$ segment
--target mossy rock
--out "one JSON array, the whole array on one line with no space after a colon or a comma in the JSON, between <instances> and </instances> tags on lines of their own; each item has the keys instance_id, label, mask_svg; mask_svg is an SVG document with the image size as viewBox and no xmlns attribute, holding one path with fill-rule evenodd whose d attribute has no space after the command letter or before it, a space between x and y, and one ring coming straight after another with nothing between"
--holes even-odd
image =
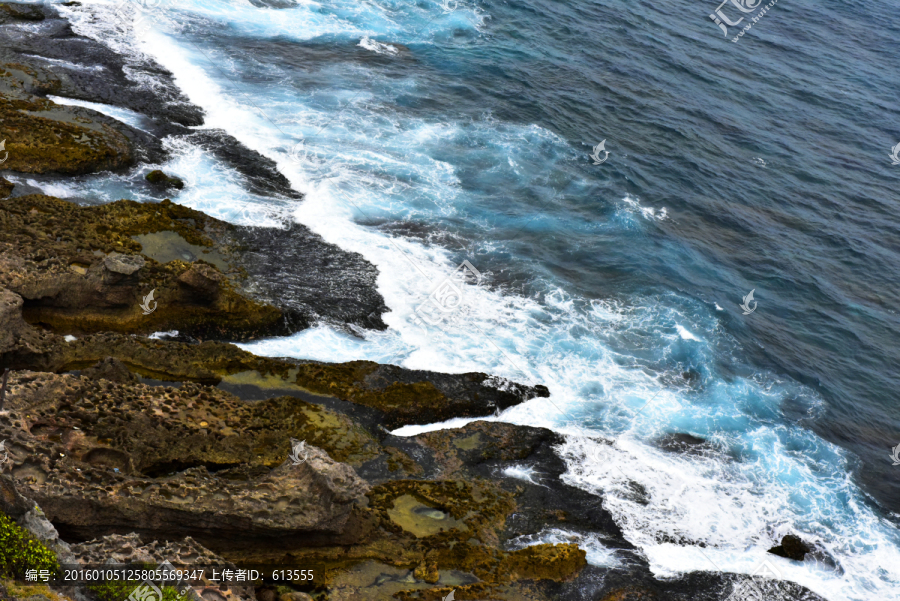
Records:
<instances>
[{"instance_id":1,"label":"mossy rock","mask_svg":"<svg viewBox=\"0 0 900 601\"><path fill-rule=\"evenodd\" d=\"M0 253L21 260L22 270L0 269L0 284L26 299L23 313L26 321L42 325L58 333L81 335L104 330L131 334L173 330L200 337L223 337L244 339L282 331L282 312L273 305L249 298L240 287L240 270L228 269L229 264L220 262L229 273L199 258L191 262L176 259L163 263L141 253L143 248L136 236L170 231L195 247L217 252L209 235L223 234L232 226L173 203L145 204L124 200L100 206L84 207L49 196L31 195L0 200ZM148 313L142 306L152 291L153 310ZM123 261L134 268L123 269Z\"/></svg>"},{"instance_id":2,"label":"mossy rock","mask_svg":"<svg viewBox=\"0 0 900 601\"><path fill-rule=\"evenodd\" d=\"M0 140L6 140L5 149L9 154L2 168L23 173L54 173L75 175L110 170L118 170L131 166L136 158L132 144L124 134L105 123L80 116L78 111L43 98L25 95L24 91L20 95L0 94ZM5 65L0 68L0 86L15 88L23 77L17 75L27 68L17 65ZM48 92L55 86L50 82Z\"/></svg>"},{"instance_id":3,"label":"mossy rock","mask_svg":"<svg viewBox=\"0 0 900 601\"><path fill-rule=\"evenodd\" d=\"M153 170L145 176L145 179L156 187L161 188L171 188L180 190L184 188L184 181L180 178L174 176L170 176L159 170Z\"/></svg>"},{"instance_id":4,"label":"mossy rock","mask_svg":"<svg viewBox=\"0 0 900 601\"><path fill-rule=\"evenodd\" d=\"M24 579L27 570L48 570L55 575L59 569L58 560L53 552L29 533L18 525L6 514L0 513L0 577Z\"/></svg>"}]
</instances>

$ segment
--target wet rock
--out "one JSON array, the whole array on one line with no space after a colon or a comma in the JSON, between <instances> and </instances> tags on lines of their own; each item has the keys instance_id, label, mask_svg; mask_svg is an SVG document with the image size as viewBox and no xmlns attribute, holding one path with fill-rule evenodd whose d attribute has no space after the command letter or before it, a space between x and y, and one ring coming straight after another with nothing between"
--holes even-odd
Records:
<instances>
[{"instance_id":1,"label":"wet rock","mask_svg":"<svg viewBox=\"0 0 900 601\"><path fill-rule=\"evenodd\" d=\"M0 176L0 198L5 198L9 197L12 192L14 188L14 184L6 179Z\"/></svg>"},{"instance_id":2,"label":"wet rock","mask_svg":"<svg viewBox=\"0 0 900 601\"><path fill-rule=\"evenodd\" d=\"M166 189L175 189L180 190L184 188L184 184L183 180L177 177L167 175L162 170L153 170L146 175L145 179L157 188Z\"/></svg>"},{"instance_id":3,"label":"wet rock","mask_svg":"<svg viewBox=\"0 0 900 601\"><path fill-rule=\"evenodd\" d=\"M107 357L92 367L82 371L82 375L88 378L97 380L104 379L111 382L122 383L137 383L139 380L138 376L130 371L124 363L112 357Z\"/></svg>"},{"instance_id":4,"label":"wet rock","mask_svg":"<svg viewBox=\"0 0 900 601\"><path fill-rule=\"evenodd\" d=\"M44 21L45 15L39 6L25 4L11 3L2 3L0 6L0 21L4 22L8 20L13 21L19 20L30 21Z\"/></svg>"},{"instance_id":5,"label":"wet rock","mask_svg":"<svg viewBox=\"0 0 900 601\"><path fill-rule=\"evenodd\" d=\"M274 306L256 301L243 292L239 281L230 281L213 266L194 267L179 260L162 264L140 254L142 247L134 238L139 235L162 230L174 230L197 248L211 248L214 244L206 233L231 226L167 201L157 205L123 201L95 207L84 207L42 195L29 195L0 201L0 284L26 299L24 318L64 334L109 331L133 333L178 330L186 335L242 337L282 331L282 313ZM143 300L152 291L156 308L149 313L142 308Z\"/></svg>"},{"instance_id":6,"label":"wet rock","mask_svg":"<svg viewBox=\"0 0 900 601\"><path fill-rule=\"evenodd\" d=\"M52 93L57 91L54 76L48 72L42 74L44 79L34 69L15 63L0 64L0 139L5 140L5 152L9 154L2 168L14 171L28 173L82 174L108 170L119 170L131 166L135 160L135 141L145 135L96 111L79 107L58 104L32 93Z\"/></svg>"},{"instance_id":7,"label":"wet rock","mask_svg":"<svg viewBox=\"0 0 900 601\"><path fill-rule=\"evenodd\" d=\"M788 534L783 537L780 545L774 547L768 550L768 552L778 556L802 562L806 554L812 552L813 548L796 535Z\"/></svg>"},{"instance_id":8,"label":"wet rock","mask_svg":"<svg viewBox=\"0 0 900 601\"><path fill-rule=\"evenodd\" d=\"M665 451L690 455L702 455L715 450L715 448L708 440L686 433L669 433L657 439L656 443L659 448Z\"/></svg>"},{"instance_id":9,"label":"wet rock","mask_svg":"<svg viewBox=\"0 0 900 601\"><path fill-rule=\"evenodd\" d=\"M25 28L0 28L0 47L4 48L7 59L27 67L31 72L52 71L55 81L53 94L66 97L124 107L159 120L157 127L171 123L183 126L194 126L203 124L203 111L192 105L174 83L172 75L146 56L118 56L100 41L77 35L65 18L61 18L57 7L49 4L35 5L2 3L16 8L0 11L0 24L42 20L41 29ZM98 11L96 6L82 6L77 2L67 2L62 5L80 11ZM101 11L96 18L121 18ZM155 131L156 138L161 139L166 135L161 131Z\"/></svg>"}]
</instances>

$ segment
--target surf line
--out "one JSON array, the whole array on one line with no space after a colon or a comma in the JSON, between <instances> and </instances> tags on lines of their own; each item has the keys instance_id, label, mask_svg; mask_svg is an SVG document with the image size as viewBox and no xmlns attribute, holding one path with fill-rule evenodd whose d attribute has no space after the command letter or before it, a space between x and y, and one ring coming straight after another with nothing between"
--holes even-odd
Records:
<instances>
[{"instance_id":1,"label":"surf line","mask_svg":"<svg viewBox=\"0 0 900 601\"><path fill-rule=\"evenodd\" d=\"M753 22L747 24L740 33L734 36L732 42L736 43L740 37L741 37L748 31L752 28L752 25L759 21L767 12L768 10L776 4L778 0L772 0L769 4L763 7L761 11L754 17L750 20Z\"/></svg>"}]
</instances>

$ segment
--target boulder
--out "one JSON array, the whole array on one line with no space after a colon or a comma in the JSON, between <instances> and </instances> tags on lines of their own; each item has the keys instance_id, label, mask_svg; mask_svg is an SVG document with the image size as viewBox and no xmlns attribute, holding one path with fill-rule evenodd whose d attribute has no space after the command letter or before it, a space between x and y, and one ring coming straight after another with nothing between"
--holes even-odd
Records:
<instances>
[{"instance_id":1,"label":"boulder","mask_svg":"<svg viewBox=\"0 0 900 601\"><path fill-rule=\"evenodd\" d=\"M183 180L177 177L167 175L162 170L153 170L145 176L146 180L155 187L163 189L176 189L180 190L184 188L184 184Z\"/></svg>"},{"instance_id":2,"label":"boulder","mask_svg":"<svg viewBox=\"0 0 900 601\"><path fill-rule=\"evenodd\" d=\"M783 536L781 544L768 550L768 552L778 556L798 561L802 561L807 553L811 553L813 550L812 546L803 541L800 537L792 534Z\"/></svg>"}]
</instances>

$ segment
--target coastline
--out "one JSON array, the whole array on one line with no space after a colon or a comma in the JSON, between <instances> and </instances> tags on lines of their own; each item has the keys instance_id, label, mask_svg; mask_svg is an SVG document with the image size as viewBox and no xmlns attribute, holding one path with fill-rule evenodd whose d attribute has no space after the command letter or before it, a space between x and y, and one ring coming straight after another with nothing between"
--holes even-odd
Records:
<instances>
[{"instance_id":1,"label":"coastline","mask_svg":"<svg viewBox=\"0 0 900 601\"><path fill-rule=\"evenodd\" d=\"M141 551L156 560L178 561L155 541L189 538L226 562L253 561L315 569L328 577L298 592L320 594L324 585L334 598L438 599L455 589L458 598L580 598L587 589L605 600L662 594L674 599L719 599L748 576L697 572L675 580L657 581L636 552L633 564L616 571L589 565L576 543L547 543L515 549L514 541L549 529L599 535L608 547L634 553L597 497L559 482L565 467L553 450L562 439L548 430L485 421L401 440L383 429L460 417L481 417L550 392L545 388L511 385L512 392L491 387L486 374L443 375L363 362L333 365L259 358L223 342L296 331L320 319L366 328L383 329L385 305L374 286L376 268L360 257L337 249L300 227L284 233L232 226L173 203L159 205L164 217L155 223L144 205L121 203L77 210L59 199L29 194L28 186L14 186L2 209L10 227L3 277L8 309L0 320L11 334L0 355L13 368L5 416L22 427L9 429L14 478L28 480L23 490L4 474L2 482L38 504L77 557L86 561L100 553L128 557L122 537L139 536ZM44 103L45 109L68 120L87 119L120 133L108 146L132 149L66 166L3 165L57 172L132 168L157 156L162 147L127 126L89 110ZM298 249L309 259L323 259L328 271L303 270L299 282L312 290L339 278L353 289L341 288L339 300L315 298L298 306L279 306L279 288L292 266L264 283L254 276L279 263L278 249ZM266 182L273 165L222 133L204 139L252 181ZM93 103L100 98L64 82L35 87L45 73L39 64L30 66L38 75L8 70L26 92L69 92ZM168 296L169 308L145 321L136 307L149 288L189 293ZM111 398L121 414L142 420L147 432L172 431L172 438L142 438L144 430L105 422ZM307 440L314 458L298 475L289 471L290 438ZM156 257L199 248L221 255L225 269L196 254L192 259L156 260L148 242L156 242ZM527 462L540 466L546 479L538 483L496 476ZM232 589L237 598L267 600L295 594L264 584L254 589ZM94 228L90 250L61 239L63 224L74 229ZM258 505L277 506L285 498L305 509L286 516L255 516ZM273 433L260 457L236 451L235 442L260 448L254 429ZM257 263L245 259L257 239L272 234L284 237L282 243L257 252ZM195 135L165 114L156 133ZM85 407L64 409L48 391L89 400ZM227 510L200 502L212 490L237 505ZM263 482L276 488L269 496L245 501L246 490ZM90 282L84 296L58 299L80 277ZM34 516L9 502L0 509L27 525ZM780 592L811 600L820 598L796 585L784 582ZM178 340L152 340L130 336L178 329ZM183 100L178 118L195 124L200 111ZM178 502L156 493L166 481L183 490ZM358 586L375 570L392 576L377 585ZM275 178L275 186L288 200L301 201L287 184ZM247 307L238 323L219 328L239 306ZM100 481L84 488L75 484L87 475ZM111 309L88 319L98 301ZM23 150L8 133L11 157ZM250 484L233 486L221 471ZM78 504L57 489L78 491ZM125 492L139 488L146 494L139 501ZM71 458L68 466L53 460L60 453ZM255 544L228 544L236 535ZM146 451L154 446L167 448L168 455ZM107 223L94 217L113 211ZM89 534L107 537L91 545ZM56 415L52 422L31 415ZM306 520L310 507L321 515ZM288 427L276 417L294 418Z\"/></svg>"}]
</instances>

